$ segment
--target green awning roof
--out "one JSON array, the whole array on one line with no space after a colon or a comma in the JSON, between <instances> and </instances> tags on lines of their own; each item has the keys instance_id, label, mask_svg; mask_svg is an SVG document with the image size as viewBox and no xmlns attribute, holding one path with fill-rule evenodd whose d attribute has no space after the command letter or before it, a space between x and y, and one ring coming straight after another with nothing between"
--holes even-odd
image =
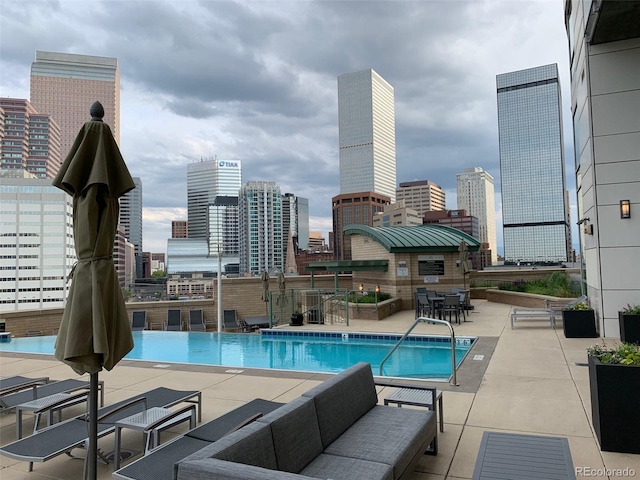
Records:
<instances>
[{"instance_id":1,"label":"green awning roof","mask_svg":"<svg viewBox=\"0 0 640 480\"><path fill-rule=\"evenodd\" d=\"M347 271L382 271L386 272L388 269L388 260L353 260L349 261L345 260L343 261L328 261L310 262L306 269L312 271L346 272Z\"/></svg>"},{"instance_id":2,"label":"green awning roof","mask_svg":"<svg viewBox=\"0 0 640 480\"><path fill-rule=\"evenodd\" d=\"M481 243L473 237L455 228L437 224L430 224L414 226L373 227L354 224L344 227L344 235L362 235L372 238L383 246L391 253L422 253L457 252L461 241L466 243L469 251L478 251Z\"/></svg>"}]
</instances>

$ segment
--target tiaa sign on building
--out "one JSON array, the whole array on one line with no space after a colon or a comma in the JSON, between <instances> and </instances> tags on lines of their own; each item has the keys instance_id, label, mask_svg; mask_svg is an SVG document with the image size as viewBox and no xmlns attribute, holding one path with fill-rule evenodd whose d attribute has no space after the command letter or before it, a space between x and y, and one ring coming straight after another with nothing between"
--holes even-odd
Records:
<instances>
[{"instance_id":1,"label":"tiaa sign on building","mask_svg":"<svg viewBox=\"0 0 640 480\"><path fill-rule=\"evenodd\" d=\"M219 163L219 167L227 167L238 168L238 162L232 162L224 161L220 161Z\"/></svg>"}]
</instances>

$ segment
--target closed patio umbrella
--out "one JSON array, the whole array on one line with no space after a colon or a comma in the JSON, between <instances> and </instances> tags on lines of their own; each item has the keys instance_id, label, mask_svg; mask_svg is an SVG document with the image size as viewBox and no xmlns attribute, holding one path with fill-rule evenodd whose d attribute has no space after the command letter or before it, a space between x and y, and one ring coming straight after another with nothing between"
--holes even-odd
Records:
<instances>
[{"instance_id":1,"label":"closed patio umbrella","mask_svg":"<svg viewBox=\"0 0 640 480\"><path fill-rule=\"evenodd\" d=\"M466 276L470 271L468 257L469 259L469 253L468 248L466 243L463 239L459 245L459 263L458 268L463 277L463 286L466 291Z\"/></svg>"},{"instance_id":2,"label":"closed patio umbrella","mask_svg":"<svg viewBox=\"0 0 640 480\"><path fill-rule=\"evenodd\" d=\"M119 198L135 186L108 125L101 121L105 111L99 102L95 102L90 109L92 119L82 127L53 184L73 196L73 221L74 241L78 260L70 275L72 282L55 346L55 356L79 374L90 373L89 423L88 478L96 479L97 430L97 396L98 372L104 368L110 371L134 346L126 308L112 257L115 235L119 219Z\"/></svg>"},{"instance_id":3,"label":"closed patio umbrella","mask_svg":"<svg viewBox=\"0 0 640 480\"><path fill-rule=\"evenodd\" d=\"M261 276L262 282L263 293L262 294L262 301L266 303L267 305L267 313L268 315L268 311L269 291L269 281L270 277L268 271L265 270Z\"/></svg>"},{"instance_id":4,"label":"closed patio umbrella","mask_svg":"<svg viewBox=\"0 0 640 480\"><path fill-rule=\"evenodd\" d=\"M278 296L276 299L276 304L280 309L280 322L284 316L284 308L287 304L288 300L286 296L286 283L284 273L280 272L277 277L278 281Z\"/></svg>"}]
</instances>

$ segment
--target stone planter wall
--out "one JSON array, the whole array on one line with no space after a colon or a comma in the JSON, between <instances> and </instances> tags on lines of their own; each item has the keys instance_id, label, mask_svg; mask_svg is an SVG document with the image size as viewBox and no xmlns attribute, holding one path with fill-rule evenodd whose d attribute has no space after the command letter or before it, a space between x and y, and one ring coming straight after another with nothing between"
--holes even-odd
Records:
<instances>
[{"instance_id":1,"label":"stone planter wall","mask_svg":"<svg viewBox=\"0 0 640 480\"><path fill-rule=\"evenodd\" d=\"M545 307L547 301L553 302L555 304L562 304L562 302L568 303L574 299L570 298L566 298L518 292L494 289L486 289L485 292L487 300L491 302L509 304L515 306L541 308ZM480 298L472 294L472 298Z\"/></svg>"},{"instance_id":2,"label":"stone planter wall","mask_svg":"<svg viewBox=\"0 0 640 480\"><path fill-rule=\"evenodd\" d=\"M392 298L376 304L362 303L349 303L349 319L381 320L393 314L402 310L403 301L399 298Z\"/></svg>"},{"instance_id":3,"label":"stone planter wall","mask_svg":"<svg viewBox=\"0 0 640 480\"><path fill-rule=\"evenodd\" d=\"M638 399L640 399L640 366L612 365L605 365L594 357L588 357L590 390L592 413L592 422L602 451L640 454L640 443L639 439L640 425L640 415L638 415Z\"/></svg>"}]
</instances>

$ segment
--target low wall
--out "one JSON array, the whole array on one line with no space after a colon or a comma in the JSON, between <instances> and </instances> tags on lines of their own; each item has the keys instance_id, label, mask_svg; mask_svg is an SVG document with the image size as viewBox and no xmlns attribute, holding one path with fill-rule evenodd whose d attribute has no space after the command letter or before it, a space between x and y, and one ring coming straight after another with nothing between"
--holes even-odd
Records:
<instances>
[{"instance_id":1,"label":"low wall","mask_svg":"<svg viewBox=\"0 0 640 480\"><path fill-rule=\"evenodd\" d=\"M180 309L185 330L189 317L189 310L201 308L208 330L215 331L217 323L217 301L209 299L200 300L184 300L137 302L126 303L129 319L133 310L146 310L148 326L152 329L162 329L162 325L166 321L168 309ZM222 278L222 310L235 308L239 317L265 315L267 310L266 304L262 300L262 281L259 277ZM5 331L10 332L14 338L26 336L28 331L38 331L45 335L57 334L64 308L53 308L0 312L0 324L4 321ZM310 276L302 276L286 277L286 289L310 289ZM334 275L319 275L314 277L314 289L332 290L335 285ZM338 288L347 289L351 287L351 275L340 275L338 279ZM270 291L278 292L278 281L274 276L270 281Z\"/></svg>"},{"instance_id":2,"label":"low wall","mask_svg":"<svg viewBox=\"0 0 640 480\"><path fill-rule=\"evenodd\" d=\"M349 319L370 320L381 320L402 310L403 308L403 302L401 298L392 298L382 302L374 303L349 303Z\"/></svg>"},{"instance_id":3,"label":"low wall","mask_svg":"<svg viewBox=\"0 0 640 480\"><path fill-rule=\"evenodd\" d=\"M491 302L507 304L515 306L526 307L541 308L546 307L546 301L558 302L559 303L564 302L568 303L574 299L534 294L494 289L486 289L486 299Z\"/></svg>"}]
</instances>

